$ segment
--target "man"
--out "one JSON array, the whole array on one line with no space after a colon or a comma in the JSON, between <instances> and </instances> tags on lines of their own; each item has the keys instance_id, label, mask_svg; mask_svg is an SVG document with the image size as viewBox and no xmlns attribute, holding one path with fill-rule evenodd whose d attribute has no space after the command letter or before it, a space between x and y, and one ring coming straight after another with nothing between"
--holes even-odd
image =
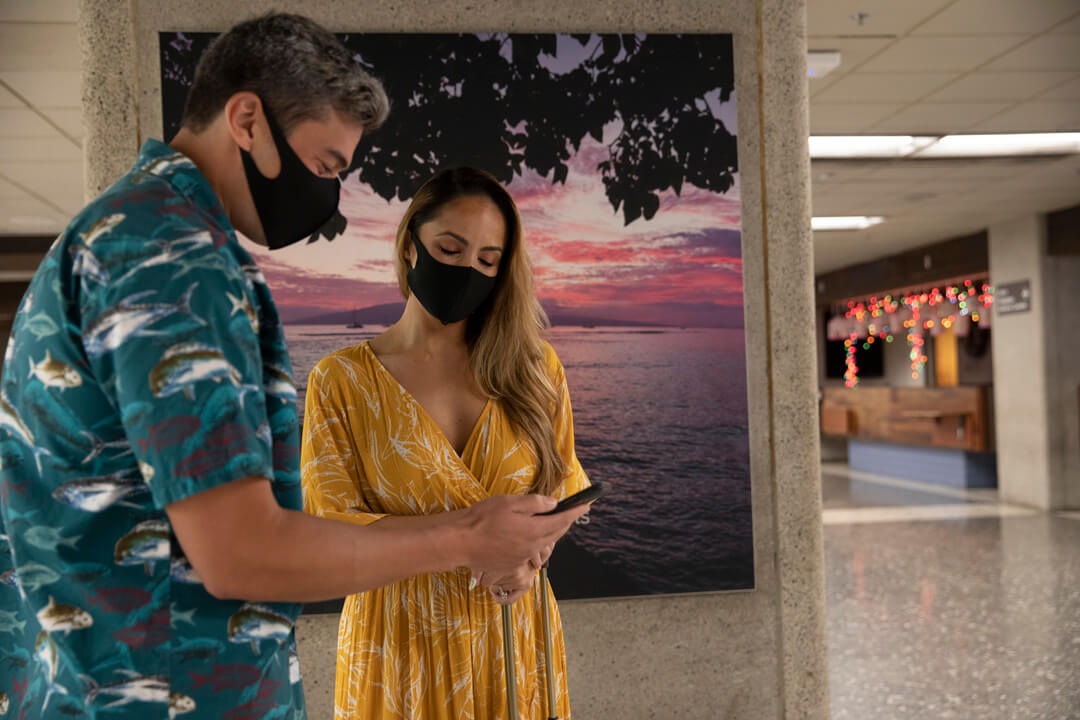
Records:
<instances>
[{"instance_id":1,"label":"man","mask_svg":"<svg viewBox=\"0 0 1080 720\"><path fill-rule=\"evenodd\" d=\"M581 510L535 518L555 505L551 497L500 497L467 509L396 525L364 527L306 516L300 510L296 390L271 294L252 258L238 245L233 229L273 250L309 236L336 215L339 181L363 134L378 127L388 111L385 94L328 32L301 16L270 15L239 25L213 43L198 67L180 132L170 145L146 142L132 170L79 214L51 247L17 313L0 384L0 710L21 718L304 717L304 706L293 626L301 603L343 596L419 574L466 566L489 584L525 585Z\"/></svg>"}]
</instances>

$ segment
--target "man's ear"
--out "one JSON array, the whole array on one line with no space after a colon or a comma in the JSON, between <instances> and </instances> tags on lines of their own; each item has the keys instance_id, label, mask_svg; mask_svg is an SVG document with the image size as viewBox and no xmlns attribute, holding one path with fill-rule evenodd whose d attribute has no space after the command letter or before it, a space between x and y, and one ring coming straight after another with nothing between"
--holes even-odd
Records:
<instances>
[{"instance_id":1,"label":"man's ear","mask_svg":"<svg viewBox=\"0 0 1080 720\"><path fill-rule=\"evenodd\" d=\"M224 111L224 119L229 133L238 146L249 153L256 141L256 134L260 132L266 132L265 125L257 122L263 114L263 110L260 98L255 93L248 91L241 91L234 94L226 103Z\"/></svg>"}]
</instances>

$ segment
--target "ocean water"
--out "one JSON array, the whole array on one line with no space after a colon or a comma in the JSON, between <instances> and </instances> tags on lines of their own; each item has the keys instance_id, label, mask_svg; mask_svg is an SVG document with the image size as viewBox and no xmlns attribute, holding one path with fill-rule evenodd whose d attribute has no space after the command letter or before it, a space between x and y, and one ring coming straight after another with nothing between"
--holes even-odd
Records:
<instances>
[{"instance_id":1,"label":"ocean water","mask_svg":"<svg viewBox=\"0 0 1080 720\"><path fill-rule=\"evenodd\" d=\"M742 329L612 328L555 327L548 336L565 366L573 406L577 455L591 479L611 482L614 493L594 504L588 525L576 526L569 534L575 553L557 551L552 561L552 578L560 577L560 598L727 590L753 587L753 567L744 338ZM288 326L286 332L302 407L307 375L318 360L329 352L367 340L385 329L377 325L354 330L330 326ZM556 567L559 562L577 563L580 567Z\"/></svg>"}]
</instances>

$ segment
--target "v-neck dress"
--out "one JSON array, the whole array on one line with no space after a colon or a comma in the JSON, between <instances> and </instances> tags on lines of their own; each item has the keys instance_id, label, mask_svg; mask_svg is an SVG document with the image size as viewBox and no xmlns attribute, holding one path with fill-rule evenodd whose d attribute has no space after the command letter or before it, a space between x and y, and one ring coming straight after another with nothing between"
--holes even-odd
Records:
<instances>
[{"instance_id":1,"label":"v-neck dress","mask_svg":"<svg viewBox=\"0 0 1080 720\"><path fill-rule=\"evenodd\" d=\"M301 461L305 511L318 516L367 525L389 515L425 515L465 508L494 495L527 493L538 468L533 446L515 431L498 401L487 402L460 456L434 421L364 343L324 357L309 375ZM470 571L463 567L455 571L422 575L346 599L339 625L334 717L341 719L495 720L507 717L500 607L485 588L469 589ZM517 678L518 715L522 720L547 719L544 646L539 583L513 606ZM590 484L575 454L571 411L564 371L553 349L547 348L550 376L563 395L562 410L553 420L566 473L556 497L566 497ZM562 628L554 596L550 595L554 674L559 719L570 719Z\"/></svg>"}]
</instances>

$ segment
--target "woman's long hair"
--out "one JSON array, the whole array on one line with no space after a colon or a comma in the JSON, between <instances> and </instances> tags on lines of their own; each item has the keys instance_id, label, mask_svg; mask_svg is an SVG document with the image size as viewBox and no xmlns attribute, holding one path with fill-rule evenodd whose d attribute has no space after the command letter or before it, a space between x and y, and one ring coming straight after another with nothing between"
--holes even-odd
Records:
<instances>
[{"instance_id":1,"label":"woman's long hair","mask_svg":"<svg viewBox=\"0 0 1080 720\"><path fill-rule=\"evenodd\" d=\"M489 198L502 214L507 230L506 241L492 293L466 322L466 337L473 376L484 394L500 402L512 425L530 440L538 458L538 471L531 490L543 494L553 494L562 481L565 469L554 432L554 420L561 411L561 389L554 386L548 367L543 331L549 327L549 321L534 293L532 266L524 244L520 216L510 195L492 175L478 169L463 167L441 171L417 191L398 227L395 250L395 267L401 292L406 299L411 295L406 276L410 269L411 233L436 216L448 203L462 197L477 196Z\"/></svg>"}]
</instances>

